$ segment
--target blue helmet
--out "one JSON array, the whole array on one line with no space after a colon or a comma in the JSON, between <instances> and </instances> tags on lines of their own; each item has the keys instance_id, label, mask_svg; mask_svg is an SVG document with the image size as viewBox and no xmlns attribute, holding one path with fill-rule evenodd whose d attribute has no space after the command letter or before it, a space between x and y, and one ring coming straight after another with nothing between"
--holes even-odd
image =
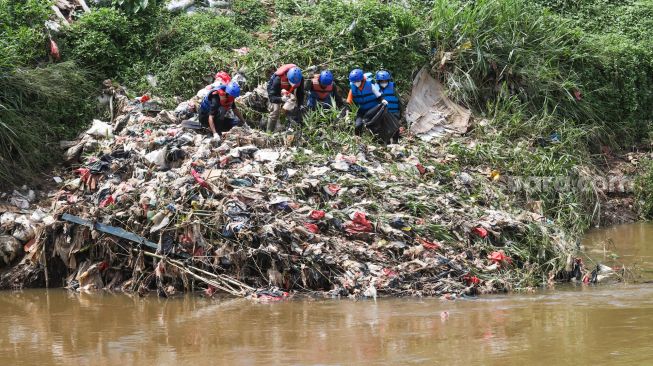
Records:
<instances>
[{"instance_id":1,"label":"blue helmet","mask_svg":"<svg viewBox=\"0 0 653 366\"><path fill-rule=\"evenodd\" d=\"M302 79L302 70L298 67L292 67L287 73L287 77L289 82L294 85L300 83Z\"/></svg>"},{"instance_id":2,"label":"blue helmet","mask_svg":"<svg viewBox=\"0 0 653 366\"><path fill-rule=\"evenodd\" d=\"M363 79L363 71L360 69L355 69L351 71L349 75L349 81L353 83L354 82L362 81Z\"/></svg>"},{"instance_id":3,"label":"blue helmet","mask_svg":"<svg viewBox=\"0 0 653 366\"><path fill-rule=\"evenodd\" d=\"M239 97L241 92L240 87L237 82L232 82L228 84L227 85L225 89L226 93L235 98Z\"/></svg>"},{"instance_id":4,"label":"blue helmet","mask_svg":"<svg viewBox=\"0 0 653 366\"><path fill-rule=\"evenodd\" d=\"M391 76L389 72L384 70L381 70L376 73L376 78L375 76L376 81L387 81L391 80Z\"/></svg>"},{"instance_id":5,"label":"blue helmet","mask_svg":"<svg viewBox=\"0 0 653 366\"><path fill-rule=\"evenodd\" d=\"M328 70L325 70L321 72L318 80L320 84L325 85L331 85L333 81L333 76L332 72Z\"/></svg>"}]
</instances>

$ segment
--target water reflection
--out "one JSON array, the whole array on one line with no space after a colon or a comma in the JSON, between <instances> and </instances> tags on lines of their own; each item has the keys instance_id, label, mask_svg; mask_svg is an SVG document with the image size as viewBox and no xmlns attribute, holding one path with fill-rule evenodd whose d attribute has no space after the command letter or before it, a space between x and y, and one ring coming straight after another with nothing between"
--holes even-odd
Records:
<instances>
[{"instance_id":1,"label":"water reflection","mask_svg":"<svg viewBox=\"0 0 653 366\"><path fill-rule=\"evenodd\" d=\"M653 280L653 223L638 223L632 224L620 225L603 229L591 230L584 238L583 243L592 258L612 266L625 266L630 269L635 269L636 280L641 281L649 281Z\"/></svg>"},{"instance_id":2,"label":"water reflection","mask_svg":"<svg viewBox=\"0 0 653 366\"><path fill-rule=\"evenodd\" d=\"M653 328L653 286L645 284L618 284L598 287L569 286L538 294L484 297L475 300L457 301L402 299L357 302L343 301L293 301L280 303L258 304L238 299L208 300L192 296L174 299L140 298L117 294L75 294L64 291L40 290L0 294L0 365L203 365L207 364L256 365L320 364L325 365L435 364L458 365L524 365L651 364L653 359L651 336ZM589 248L609 236L622 249L622 259L640 260L640 265L649 266L653 255L646 239L653 237L650 227L626 227L622 231L592 232L585 243Z\"/></svg>"},{"instance_id":3,"label":"water reflection","mask_svg":"<svg viewBox=\"0 0 653 366\"><path fill-rule=\"evenodd\" d=\"M574 359L585 365L590 362L631 364L653 358L649 335L653 325L653 287L617 285L593 290L568 289L553 293L525 296L493 297L468 301L446 302L435 300L385 300L377 302L321 301L300 301L270 304L255 304L242 300L210 301L194 297L167 300L131 298L123 295L76 295L61 291L33 291L0 294L0 308L6 315L0 319L0 359L3 364L21 365L88 364L100 365L133 364L236 364L243 365L330 364L414 364L440 362L457 365L542 364ZM448 311L449 318L441 316L442 311Z\"/></svg>"}]
</instances>

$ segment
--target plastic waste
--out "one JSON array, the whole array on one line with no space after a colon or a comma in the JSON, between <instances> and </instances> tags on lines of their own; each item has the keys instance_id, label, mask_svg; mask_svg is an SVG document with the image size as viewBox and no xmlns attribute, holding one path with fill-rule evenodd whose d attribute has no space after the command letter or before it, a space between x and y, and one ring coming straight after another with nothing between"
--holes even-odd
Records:
<instances>
[{"instance_id":1,"label":"plastic waste","mask_svg":"<svg viewBox=\"0 0 653 366\"><path fill-rule=\"evenodd\" d=\"M86 132L86 134L93 136L97 138L113 138L113 127L108 124L96 119L92 121L92 126Z\"/></svg>"},{"instance_id":2,"label":"plastic waste","mask_svg":"<svg viewBox=\"0 0 653 366\"><path fill-rule=\"evenodd\" d=\"M166 4L166 9L171 12L176 12L184 10L194 4L194 0L172 0Z\"/></svg>"}]
</instances>

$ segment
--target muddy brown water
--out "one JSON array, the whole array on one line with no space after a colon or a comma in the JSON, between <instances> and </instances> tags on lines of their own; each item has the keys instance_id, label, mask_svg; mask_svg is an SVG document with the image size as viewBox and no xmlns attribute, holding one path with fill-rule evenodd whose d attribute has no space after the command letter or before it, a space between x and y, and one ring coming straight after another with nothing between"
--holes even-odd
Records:
<instances>
[{"instance_id":1,"label":"muddy brown water","mask_svg":"<svg viewBox=\"0 0 653 366\"><path fill-rule=\"evenodd\" d=\"M165 300L152 297L140 298L117 294L75 294L60 290L36 290L0 293L0 365L341 365L412 365L653 365L653 285L645 283L621 283L590 287L570 285L526 295L486 296L475 299L453 301L406 299L389 299L353 302L348 300L296 301L261 304L239 299L208 300L193 296ZM636 224L589 232L583 245L598 259L605 257L623 264L635 263L643 267L653 265L653 224ZM615 259L602 246L608 237L621 255Z\"/></svg>"}]
</instances>

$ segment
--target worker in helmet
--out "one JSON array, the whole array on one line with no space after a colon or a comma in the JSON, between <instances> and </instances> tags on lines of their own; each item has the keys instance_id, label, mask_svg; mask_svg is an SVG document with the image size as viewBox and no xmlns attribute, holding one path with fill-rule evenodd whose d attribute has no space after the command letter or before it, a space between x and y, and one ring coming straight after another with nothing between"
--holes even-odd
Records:
<instances>
[{"instance_id":1,"label":"worker in helmet","mask_svg":"<svg viewBox=\"0 0 653 366\"><path fill-rule=\"evenodd\" d=\"M387 71L381 70L376 73L375 77L376 81L375 85L381 93L383 98L387 103L388 112L394 115L397 119L401 119L401 108L399 99L395 88L395 84L392 80L391 74Z\"/></svg>"},{"instance_id":2,"label":"worker in helmet","mask_svg":"<svg viewBox=\"0 0 653 366\"><path fill-rule=\"evenodd\" d=\"M376 84L374 85L381 93L383 98L387 103L388 112L400 120L402 115L402 109L400 101L396 91L395 84L392 80L391 74L385 70L380 70L375 74ZM399 131L392 137L393 143L398 143L399 137Z\"/></svg>"},{"instance_id":3,"label":"worker in helmet","mask_svg":"<svg viewBox=\"0 0 653 366\"><path fill-rule=\"evenodd\" d=\"M212 89L203 100L200 105L199 118L200 123L205 127L209 127L215 139L219 141L221 138L221 133L229 130L233 127L239 124L245 124L245 120L233 101L240 96L240 86L235 82L231 82L225 85L220 85ZM238 120L227 118L227 113L231 110L238 118Z\"/></svg>"},{"instance_id":4,"label":"worker in helmet","mask_svg":"<svg viewBox=\"0 0 653 366\"><path fill-rule=\"evenodd\" d=\"M326 109L333 107L334 101L337 107L342 104L337 92L336 86L333 80L333 76L332 72L328 70L324 70L320 74L316 74L309 80L305 81L305 89L308 93L308 98L307 107L310 109L315 109L318 105Z\"/></svg>"},{"instance_id":5,"label":"worker in helmet","mask_svg":"<svg viewBox=\"0 0 653 366\"><path fill-rule=\"evenodd\" d=\"M383 97L379 89L374 87L371 81L366 77L361 69L354 69L349 73L350 89L347 100L348 104L354 104L358 106L358 110L355 121L355 128L356 134L361 134L364 124L363 118L367 112L381 104L387 105L388 103Z\"/></svg>"},{"instance_id":6,"label":"worker in helmet","mask_svg":"<svg viewBox=\"0 0 653 366\"><path fill-rule=\"evenodd\" d=\"M304 102L304 79L300 68L293 64L287 64L278 68L271 77L268 83L267 88L269 104L268 108L270 113L268 118L267 131L272 132L279 128L278 123L283 110L282 105L288 101L293 95L296 99L296 109L295 114L299 110L299 106L302 106Z\"/></svg>"}]
</instances>

